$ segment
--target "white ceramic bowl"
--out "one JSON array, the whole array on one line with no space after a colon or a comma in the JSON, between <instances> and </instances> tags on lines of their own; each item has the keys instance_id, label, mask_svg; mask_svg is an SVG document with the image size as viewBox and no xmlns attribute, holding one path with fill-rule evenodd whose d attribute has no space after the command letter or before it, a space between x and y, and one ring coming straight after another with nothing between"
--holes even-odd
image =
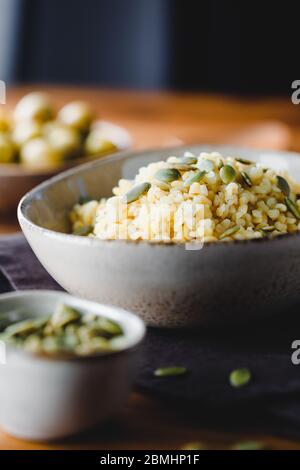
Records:
<instances>
[{"instance_id":1,"label":"white ceramic bowl","mask_svg":"<svg viewBox=\"0 0 300 470\"><path fill-rule=\"evenodd\" d=\"M52 291L22 291L0 295L0 321L2 313L11 312L17 322L18 312L32 312L33 316L50 314L58 303L63 302L80 310L103 315L119 323L124 331L126 340L123 350L101 356L73 358L68 360L61 358L46 358L6 345L6 364L0 364L0 426L10 434L21 438L33 440L49 440L63 437L80 432L96 425L109 417L118 413L128 396L136 367L137 347L144 337L145 329L143 322L134 315L124 310L91 302L73 297L68 294ZM3 353L3 343L0 351Z\"/></svg>"},{"instance_id":2,"label":"white ceramic bowl","mask_svg":"<svg viewBox=\"0 0 300 470\"><path fill-rule=\"evenodd\" d=\"M197 154L201 151L218 151L225 155L239 156L263 163L276 169L287 169L296 180L300 181L300 155L295 153L246 149L224 146L197 145L178 148L153 150L144 152L121 154L73 169L44 183L26 195L19 205L18 216L23 231L38 258L51 275L68 291L81 297L123 307L135 312L150 325L171 327L186 326L207 326L244 324L268 317L272 317L294 307L300 298L300 233L277 237L227 243L206 243L202 250L188 251L183 245L173 244L166 245L143 242L101 240L76 236L67 234L69 229L68 214L81 195L96 198L109 196L120 178L132 178L140 167L152 161L159 161L171 155L182 155L184 151L189 150Z\"/></svg>"}]
</instances>

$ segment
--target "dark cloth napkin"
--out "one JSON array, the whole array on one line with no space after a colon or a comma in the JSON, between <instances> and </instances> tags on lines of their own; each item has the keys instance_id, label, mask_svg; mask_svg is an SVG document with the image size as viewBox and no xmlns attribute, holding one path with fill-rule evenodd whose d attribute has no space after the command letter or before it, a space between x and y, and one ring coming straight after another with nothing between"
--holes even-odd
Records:
<instances>
[{"instance_id":1,"label":"dark cloth napkin","mask_svg":"<svg viewBox=\"0 0 300 470\"><path fill-rule=\"evenodd\" d=\"M245 326L239 329L205 330L170 330L149 328L141 357L140 371L136 381L137 386L158 396L177 409L179 413L190 413L207 426L220 424L222 428L232 429L232 426L253 426L261 431L300 439L300 366L293 365L291 359L292 352L291 345L295 339L300 339L300 309L295 307L295 312L282 312L281 317L259 324ZM40 264L21 234L7 237L0 237L0 292L18 289L61 289L49 275ZM250 383L240 388L234 388L228 383L231 370L245 366L250 369L252 376ZM157 378L152 373L157 367L180 365L187 367L188 373L182 377Z\"/></svg>"}]
</instances>

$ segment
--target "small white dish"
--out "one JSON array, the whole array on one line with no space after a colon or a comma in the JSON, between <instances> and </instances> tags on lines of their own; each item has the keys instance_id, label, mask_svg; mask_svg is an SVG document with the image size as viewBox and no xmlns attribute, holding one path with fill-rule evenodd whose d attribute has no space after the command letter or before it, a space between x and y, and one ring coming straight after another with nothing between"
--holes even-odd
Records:
<instances>
[{"instance_id":1,"label":"small white dish","mask_svg":"<svg viewBox=\"0 0 300 470\"><path fill-rule=\"evenodd\" d=\"M60 357L42 357L5 344L5 363L0 364L0 426L10 434L23 439L43 441L57 439L83 431L98 424L111 416L116 415L128 397L136 368L137 350L136 346L141 342L145 334L145 326L139 318L125 310L76 298L65 293L53 291L21 291L0 295L0 320L3 313L12 312L17 322L18 313L31 311L34 316L50 314L58 303L65 303L84 312L90 312L107 317L119 323L123 330L125 338L124 346L121 350L103 355L71 358L67 359Z\"/></svg>"}]
</instances>

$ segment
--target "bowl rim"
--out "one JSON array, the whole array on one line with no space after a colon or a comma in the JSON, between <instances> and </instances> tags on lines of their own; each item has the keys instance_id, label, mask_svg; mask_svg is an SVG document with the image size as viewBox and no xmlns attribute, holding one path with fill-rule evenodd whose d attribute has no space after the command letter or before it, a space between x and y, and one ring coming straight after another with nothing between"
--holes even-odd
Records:
<instances>
[{"instance_id":1,"label":"bowl rim","mask_svg":"<svg viewBox=\"0 0 300 470\"><path fill-rule=\"evenodd\" d=\"M300 159L300 152L287 151L267 149L259 149L240 146L202 143L188 145L165 147L159 147L132 151L130 149L105 156L99 159L81 164L58 174L41 183L23 196L18 205L17 214L20 225L23 231L23 223L27 225L29 229L43 234L52 238L61 239L73 243L89 246L96 244L99 246L101 244L107 246L109 243L118 247L123 245L132 246L146 245L150 247L158 247L173 248L184 247L188 242L180 243L171 241L125 240L104 240L94 237L87 237L51 230L34 223L25 214L25 210L34 198L34 194L62 180L66 179L70 176L75 175L86 169L100 166L108 160L113 161L118 161L130 157L137 157L140 155L148 155L154 153L160 153L172 155L175 150L177 152L188 151L194 148L200 148L200 152L205 151L211 152L215 151L224 152L248 152L253 155L261 153L280 156L284 158L287 156L294 158ZM300 238L300 231L291 233L286 233L274 237L267 235L262 238L257 238L242 240L232 240L220 243L217 241L208 241L203 243L202 249L213 247L228 245L245 246L250 244L271 242L274 244L286 239Z\"/></svg>"},{"instance_id":2,"label":"bowl rim","mask_svg":"<svg viewBox=\"0 0 300 470\"><path fill-rule=\"evenodd\" d=\"M128 144L127 146L116 151L114 150L104 154L103 156L99 155L90 156L84 155L80 157L67 160L56 166L51 166L43 168L31 168L16 162L8 163L0 163L0 177L50 177L59 174L78 166L93 162L108 156L111 156L117 153L131 149L134 142L131 134L125 127L115 123L115 122L99 119L98 119L93 122L94 125L103 123L103 124L112 126L119 132L125 134L128 140Z\"/></svg>"},{"instance_id":3,"label":"bowl rim","mask_svg":"<svg viewBox=\"0 0 300 470\"><path fill-rule=\"evenodd\" d=\"M56 298L57 296L65 298L67 303L68 299L72 299L72 305L78 303L78 310L83 309L85 305L91 305L100 312L95 315L101 314L105 317L110 318L110 314L112 313L120 318L120 320L114 318L114 321L124 323L129 319L133 322L135 330L132 330L132 336L127 337L127 344L123 347L114 351L109 351L85 356L81 356L73 354L57 354L55 355L39 353L34 353L14 346L5 342L5 348L15 354L34 359L49 361L70 361L74 362L78 361L103 360L121 355L129 352L135 349L144 339L146 332L146 328L145 324L141 318L132 312L117 306L109 305L77 297L70 294L64 291L45 289L31 289L26 290L19 290L0 294L0 306L4 300L19 298L28 298L36 296L44 296Z\"/></svg>"}]
</instances>

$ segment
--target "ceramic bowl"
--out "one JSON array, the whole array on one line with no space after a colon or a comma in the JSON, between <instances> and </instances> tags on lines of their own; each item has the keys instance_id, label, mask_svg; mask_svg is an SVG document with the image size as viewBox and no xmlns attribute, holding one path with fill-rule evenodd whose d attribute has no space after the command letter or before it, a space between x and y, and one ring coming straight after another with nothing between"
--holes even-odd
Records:
<instances>
[{"instance_id":1,"label":"ceramic bowl","mask_svg":"<svg viewBox=\"0 0 300 470\"><path fill-rule=\"evenodd\" d=\"M291 308L300 297L300 234L284 235L279 237L227 243L208 243L200 250L186 250L184 245L172 244L168 245L127 241L106 241L69 235L68 213L80 196L88 195L95 198L111 195L111 188L122 178L131 178L140 167L152 161L158 161L170 155L181 155L187 150L194 152L218 150L223 154L250 158L277 169L286 168L295 179L300 181L300 155L295 153L251 150L221 146L210 146L206 145L167 149L137 153L126 153L76 168L46 182L26 195L20 203L18 213L21 226L26 237L38 258L51 275L68 291L81 297L124 307L135 312L150 325L170 327L189 326L205 326L245 324L260 319L273 316Z\"/></svg>"},{"instance_id":2,"label":"ceramic bowl","mask_svg":"<svg viewBox=\"0 0 300 470\"><path fill-rule=\"evenodd\" d=\"M16 163L10 164L0 164L0 213L8 214L15 211L19 202L21 197L28 191L42 182L59 173L65 170L81 164L88 161L95 160L96 157L83 157L64 162L63 164L51 169L30 169ZM115 142L120 150L125 150L131 147L132 140L128 132L123 128L109 122L103 121L95 121L94 127L107 138Z\"/></svg>"},{"instance_id":3,"label":"ceramic bowl","mask_svg":"<svg viewBox=\"0 0 300 470\"><path fill-rule=\"evenodd\" d=\"M22 291L0 295L0 315L9 312L16 322L21 312L30 312L35 316L52 313L57 303L63 302L80 310L100 314L118 322L123 328L125 335L124 349L101 356L65 359L61 358L46 358L6 345L4 355L3 342L1 349L0 380L0 426L8 433L21 438L33 440L47 440L59 438L80 432L98 424L118 412L128 397L135 370L138 351L137 346L143 338L145 331L143 322L134 315L124 310L78 299L67 294L53 291Z\"/></svg>"}]
</instances>

